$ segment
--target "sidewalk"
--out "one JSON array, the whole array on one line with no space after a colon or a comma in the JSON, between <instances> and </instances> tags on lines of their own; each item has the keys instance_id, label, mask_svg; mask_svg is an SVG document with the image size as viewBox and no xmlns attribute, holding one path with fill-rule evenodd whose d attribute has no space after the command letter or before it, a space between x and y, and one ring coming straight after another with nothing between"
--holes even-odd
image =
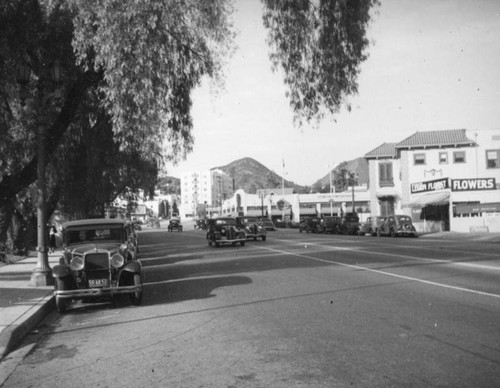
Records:
<instances>
[{"instance_id":1,"label":"sidewalk","mask_svg":"<svg viewBox=\"0 0 500 388\"><path fill-rule=\"evenodd\" d=\"M13 264L0 265L0 361L19 344L22 339L33 330L50 311L55 308L53 293L53 287L34 287L30 285L31 271L36 267L37 261L35 256L31 256ZM489 243L500 243L500 233L468 233L443 232L419 236L420 239L473 241L481 241ZM61 252L57 251L49 256L49 263L52 267L58 263Z\"/></svg>"},{"instance_id":2,"label":"sidewalk","mask_svg":"<svg viewBox=\"0 0 500 388\"><path fill-rule=\"evenodd\" d=\"M18 345L21 340L35 328L42 319L55 307L53 299L53 286L41 287L35 287L30 285L31 274L37 263L37 259L35 253L28 257L15 263L9 264L0 263L0 361ZM49 264L52 267L58 264L61 251L49 255Z\"/></svg>"}]
</instances>

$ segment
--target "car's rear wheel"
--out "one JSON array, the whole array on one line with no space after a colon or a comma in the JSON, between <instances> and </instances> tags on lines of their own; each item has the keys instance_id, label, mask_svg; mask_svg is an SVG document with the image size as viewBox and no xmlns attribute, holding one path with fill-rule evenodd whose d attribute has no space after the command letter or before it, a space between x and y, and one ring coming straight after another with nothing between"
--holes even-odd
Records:
<instances>
[{"instance_id":1,"label":"car's rear wheel","mask_svg":"<svg viewBox=\"0 0 500 388\"><path fill-rule=\"evenodd\" d=\"M266 237L264 234L262 237L262 241L266 241Z\"/></svg>"},{"instance_id":2,"label":"car's rear wheel","mask_svg":"<svg viewBox=\"0 0 500 388\"><path fill-rule=\"evenodd\" d=\"M245 246L245 241L242 241L240 242L241 246Z\"/></svg>"},{"instance_id":3,"label":"car's rear wheel","mask_svg":"<svg viewBox=\"0 0 500 388\"><path fill-rule=\"evenodd\" d=\"M141 275L139 274L134 274L134 285L136 286L140 286L140 289L130 294L130 299L132 304L136 306L137 306L141 305L143 296L143 289Z\"/></svg>"}]
</instances>

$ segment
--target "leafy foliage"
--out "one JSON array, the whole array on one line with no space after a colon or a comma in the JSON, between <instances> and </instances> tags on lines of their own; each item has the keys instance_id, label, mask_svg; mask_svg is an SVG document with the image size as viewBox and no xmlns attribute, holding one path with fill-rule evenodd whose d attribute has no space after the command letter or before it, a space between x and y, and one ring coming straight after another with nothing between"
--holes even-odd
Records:
<instances>
[{"instance_id":1,"label":"leafy foliage","mask_svg":"<svg viewBox=\"0 0 500 388\"><path fill-rule=\"evenodd\" d=\"M268 40L272 50L270 56L274 70L281 69L284 74L284 81L289 90L287 94L297 123L302 124L304 120L309 122L313 119L320 120L325 116L324 108L332 114L336 114L344 103L350 111L350 106L347 101L348 96L357 93L357 79L360 69L360 65L367 57L368 40L366 36L366 29L370 19L370 8L379 4L378 0L262 0L265 6L264 25L269 29Z\"/></svg>"},{"instance_id":2,"label":"leafy foliage","mask_svg":"<svg viewBox=\"0 0 500 388\"><path fill-rule=\"evenodd\" d=\"M223 60L224 56L231 51L232 32L228 17L232 10L224 0L218 0L209 2L189 1L139 0L134 1L112 0L71 1L76 14L75 22L74 45L79 62L87 68L92 68L96 71L103 70L105 82L101 83L100 90L103 94L105 106L112 119L114 133L122 147L147 152L146 157L157 158L162 155L174 160L192 149L191 93L205 75L221 80ZM169 150L165 154L162 146Z\"/></svg>"}]
</instances>

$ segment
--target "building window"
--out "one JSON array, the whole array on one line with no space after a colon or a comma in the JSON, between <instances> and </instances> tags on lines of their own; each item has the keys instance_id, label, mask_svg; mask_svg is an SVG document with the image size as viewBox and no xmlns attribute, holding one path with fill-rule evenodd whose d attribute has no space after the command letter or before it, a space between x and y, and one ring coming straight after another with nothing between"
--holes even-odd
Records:
<instances>
[{"instance_id":1,"label":"building window","mask_svg":"<svg viewBox=\"0 0 500 388\"><path fill-rule=\"evenodd\" d=\"M379 186L382 187L394 186L393 171L393 166L392 162L387 162L389 163L379 163Z\"/></svg>"},{"instance_id":2,"label":"building window","mask_svg":"<svg viewBox=\"0 0 500 388\"><path fill-rule=\"evenodd\" d=\"M486 167L489 168L500 168L500 150L487 150L486 153Z\"/></svg>"},{"instance_id":3,"label":"building window","mask_svg":"<svg viewBox=\"0 0 500 388\"><path fill-rule=\"evenodd\" d=\"M425 165L426 163L426 155L423 153L417 153L419 154L414 154L414 165Z\"/></svg>"},{"instance_id":4,"label":"building window","mask_svg":"<svg viewBox=\"0 0 500 388\"><path fill-rule=\"evenodd\" d=\"M454 163L465 163L466 161L465 155L465 151L457 151L453 153L453 157Z\"/></svg>"},{"instance_id":5,"label":"building window","mask_svg":"<svg viewBox=\"0 0 500 388\"><path fill-rule=\"evenodd\" d=\"M446 152L440 152L439 155L439 164L448 164L448 153Z\"/></svg>"}]
</instances>

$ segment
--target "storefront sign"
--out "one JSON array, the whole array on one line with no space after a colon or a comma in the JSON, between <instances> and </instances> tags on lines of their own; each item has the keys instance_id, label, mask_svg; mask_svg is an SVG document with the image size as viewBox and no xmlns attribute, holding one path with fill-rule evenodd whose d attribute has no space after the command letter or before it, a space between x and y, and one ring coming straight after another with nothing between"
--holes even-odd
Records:
<instances>
[{"instance_id":1,"label":"storefront sign","mask_svg":"<svg viewBox=\"0 0 500 388\"><path fill-rule=\"evenodd\" d=\"M414 183L411 184L411 192L412 194L425 192L432 191L436 191L445 189L449 189L448 178L444 178L442 179L434 180L430 181Z\"/></svg>"},{"instance_id":2,"label":"storefront sign","mask_svg":"<svg viewBox=\"0 0 500 388\"><path fill-rule=\"evenodd\" d=\"M496 190L496 185L495 178L471 178L469 179L462 179L452 180L452 191L470 191L491 190Z\"/></svg>"}]
</instances>

